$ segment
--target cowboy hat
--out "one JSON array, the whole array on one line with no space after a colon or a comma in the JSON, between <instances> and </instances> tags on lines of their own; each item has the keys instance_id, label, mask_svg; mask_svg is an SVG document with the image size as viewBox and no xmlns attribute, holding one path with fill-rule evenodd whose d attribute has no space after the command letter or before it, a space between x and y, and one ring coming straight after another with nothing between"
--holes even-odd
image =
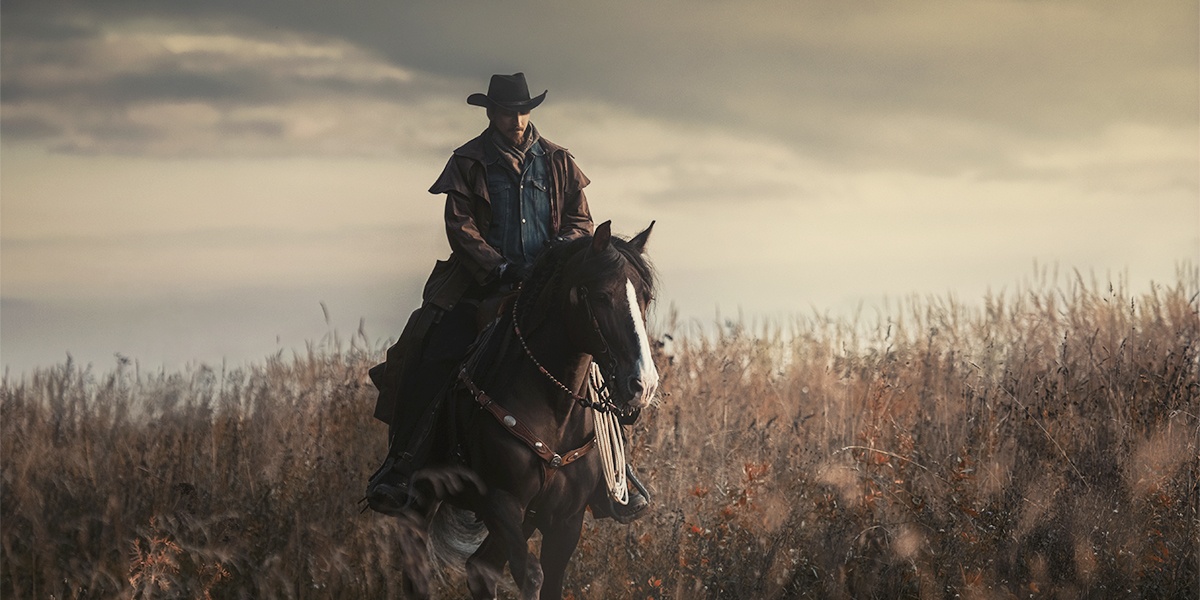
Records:
<instances>
[{"instance_id":1,"label":"cowboy hat","mask_svg":"<svg viewBox=\"0 0 1200 600\"><path fill-rule=\"evenodd\" d=\"M487 94L477 93L471 94L467 99L467 103L475 106L488 107L497 107L517 112L527 112L540 105L546 95L547 91L531 99L524 73L519 72L512 75L503 75L497 74L492 76Z\"/></svg>"}]
</instances>

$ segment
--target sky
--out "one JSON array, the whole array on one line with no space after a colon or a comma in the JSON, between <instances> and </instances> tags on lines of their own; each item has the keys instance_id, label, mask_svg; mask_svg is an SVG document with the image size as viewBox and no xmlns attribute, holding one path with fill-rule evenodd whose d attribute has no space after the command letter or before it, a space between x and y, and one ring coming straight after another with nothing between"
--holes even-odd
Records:
<instances>
[{"instance_id":1,"label":"sky","mask_svg":"<svg viewBox=\"0 0 1200 600\"><path fill-rule=\"evenodd\" d=\"M1200 258L1200 8L1193 1L1001 0L819 2L722 0L465 2L370 0L332 3L283 1L73 2L12 0L0 6L0 360L11 375L72 360L106 370L122 355L150 368L251 362L359 333L372 348L398 335L434 262L449 253L441 220L443 200L426 192L454 148L483 131L487 117L464 98L485 90L491 73L526 72L532 92L550 91L531 118L543 136L569 148L593 183L586 189L595 219L628 236L657 221L648 249L661 277L656 321L674 309L685 321L703 324L733 315L770 321L800 314L848 315L895 298L952 296L967 304L1019 285L1045 267L1126 281L1135 289L1176 281L1178 269Z\"/></svg>"}]
</instances>

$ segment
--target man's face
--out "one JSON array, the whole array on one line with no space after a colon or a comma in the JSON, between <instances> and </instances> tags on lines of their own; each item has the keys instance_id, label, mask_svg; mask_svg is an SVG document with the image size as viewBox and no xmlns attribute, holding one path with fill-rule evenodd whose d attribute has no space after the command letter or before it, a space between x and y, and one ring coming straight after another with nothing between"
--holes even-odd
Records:
<instances>
[{"instance_id":1,"label":"man's face","mask_svg":"<svg viewBox=\"0 0 1200 600\"><path fill-rule=\"evenodd\" d=\"M521 144L524 140L525 133L529 122L529 111L517 112L497 107L489 107L487 113L492 126L515 145Z\"/></svg>"}]
</instances>

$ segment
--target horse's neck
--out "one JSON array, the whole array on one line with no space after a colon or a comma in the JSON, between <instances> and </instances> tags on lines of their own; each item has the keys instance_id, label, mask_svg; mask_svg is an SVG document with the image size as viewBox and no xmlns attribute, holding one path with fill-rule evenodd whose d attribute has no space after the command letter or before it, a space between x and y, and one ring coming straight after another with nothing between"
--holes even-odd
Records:
<instances>
[{"instance_id":1,"label":"horse's neck","mask_svg":"<svg viewBox=\"0 0 1200 600\"><path fill-rule=\"evenodd\" d=\"M529 350L544 369L573 393L586 395L585 383L589 374L591 356L571 347L564 333L565 329L562 323L549 316L526 340ZM590 420L581 418L585 412L582 407L556 385L544 374L540 373L531 360L526 363L538 380L538 385L546 389L549 398L553 399L546 407L561 429L590 429Z\"/></svg>"}]
</instances>

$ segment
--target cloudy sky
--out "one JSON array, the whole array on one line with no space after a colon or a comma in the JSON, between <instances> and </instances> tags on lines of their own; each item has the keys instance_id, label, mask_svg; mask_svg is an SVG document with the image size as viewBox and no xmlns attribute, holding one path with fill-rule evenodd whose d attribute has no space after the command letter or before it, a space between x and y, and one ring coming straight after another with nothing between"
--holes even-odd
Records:
<instances>
[{"instance_id":1,"label":"cloudy sky","mask_svg":"<svg viewBox=\"0 0 1200 600\"><path fill-rule=\"evenodd\" d=\"M1174 280L1179 264L1200 256L1200 149L1197 2L1071 1L748 2L741 0L634 2L521 1L517 2L361 1L4 2L0 22L0 350L5 367L17 372L74 358L107 369L118 352L148 365L250 360L301 349L334 330L349 338L362 323L372 344L397 334L432 264L447 254L439 199L425 192L454 148L484 129L483 111L464 104L496 72L526 71L533 91L550 93L532 118L546 137L569 147L594 183L587 189L595 217L630 235L657 219L650 250L662 277L660 316L673 304L687 319L711 323L717 314L777 319L797 313L843 314L888 298L952 294L967 303L1034 277L1036 264L1126 280L1134 291Z\"/></svg>"}]
</instances>

